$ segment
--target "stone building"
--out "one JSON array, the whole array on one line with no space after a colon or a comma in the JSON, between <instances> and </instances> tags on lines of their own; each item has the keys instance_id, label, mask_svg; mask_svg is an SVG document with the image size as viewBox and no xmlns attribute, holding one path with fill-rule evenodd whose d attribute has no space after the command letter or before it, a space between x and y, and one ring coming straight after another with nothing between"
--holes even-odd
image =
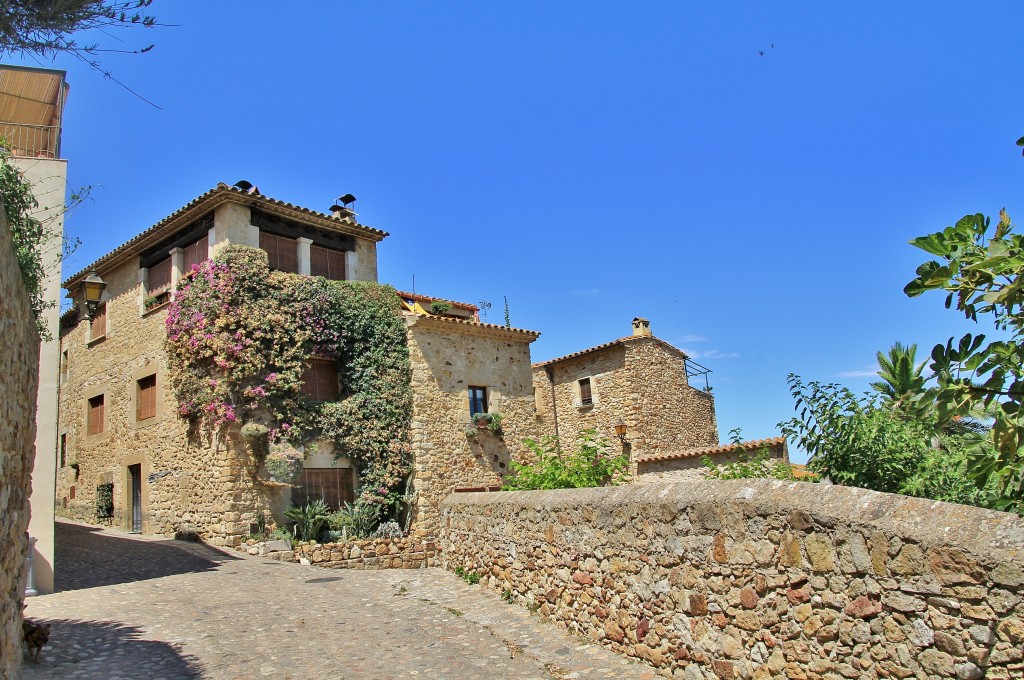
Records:
<instances>
[{"instance_id":1,"label":"stone building","mask_svg":"<svg viewBox=\"0 0 1024 680\"><path fill-rule=\"evenodd\" d=\"M742 457L751 458L764 453L770 458L789 463L787 441L784 436L718 446L692 448L675 451L669 451L640 456L636 460L637 482L671 482L698 479L702 477L705 469L703 461L705 456L710 457L717 466L739 461Z\"/></svg>"},{"instance_id":2,"label":"stone building","mask_svg":"<svg viewBox=\"0 0 1024 680\"><path fill-rule=\"evenodd\" d=\"M65 71L2 65L0 69L0 135L11 154L14 165L31 185L37 204L32 216L44 224L51 240L43 252L46 279L42 282L43 298L54 306L42 312L42 321L51 339L44 339L39 348L39 376L37 397L36 456L32 473L31 516L28 530L34 540L32 574L30 592L48 593L53 591L54 529L53 491L56 476L58 389L60 262L68 162L61 157L61 138L64 109L69 88Z\"/></svg>"},{"instance_id":3,"label":"stone building","mask_svg":"<svg viewBox=\"0 0 1024 680\"><path fill-rule=\"evenodd\" d=\"M714 400L709 390L695 388L689 384L692 377L705 375L707 370L690 360L685 353L653 335L648 320L636 317L632 323L632 335L532 366L539 418L543 431L556 433L564 443L574 441L582 430L593 429L613 442L617 440L616 427L626 426L621 439L623 450L630 454L633 474L637 473L637 462L645 456L718 445L718 436Z\"/></svg>"},{"instance_id":4,"label":"stone building","mask_svg":"<svg viewBox=\"0 0 1024 680\"><path fill-rule=\"evenodd\" d=\"M180 417L167 375L165 318L182 275L227 244L241 244L266 250L272 269L304 275L367 281L377 281L377 244L389 234L356 222L350 209L336 207L330 216L270 198L246 182L231 186L221 184L68 279L64 285L77 305L62 318L60 460L57 498L59 514L95 522L99 493L113 498L103 505L110 523L125 530L164 534L195 533L214 544L234 544L249 533L260 512L270 512L280 523L284 506L296 500L323 496L332 506L355 499L359 481L350 459L322 447L306 457L294 489L269 489L253 476L246 445L236 428L228 427L212 438L197 437ZM718 444L713 401L709 393L688 386L688 375L695 371L683 352L650 335L648 323L637 319L635 336L531 367L530 345L540 333L480 322L476 306L397 290L406 330L412 397L409 442L413 467L410 480L412 529L420 536L436 535L440 504L452 491L500 487L512 460L525 461L530 453L522 441L557 432L571 439L588 426L609 434L620 420L627 425L626 441L635 458L640 454ZM93 269L108 285L91 322L84 313L83 281ZM500 414L500 427L477 427L475 415L483 413L496 426L495 414ZM585 380L590 380L589 396L580 395Z\"/></svg>"}]
</instances>

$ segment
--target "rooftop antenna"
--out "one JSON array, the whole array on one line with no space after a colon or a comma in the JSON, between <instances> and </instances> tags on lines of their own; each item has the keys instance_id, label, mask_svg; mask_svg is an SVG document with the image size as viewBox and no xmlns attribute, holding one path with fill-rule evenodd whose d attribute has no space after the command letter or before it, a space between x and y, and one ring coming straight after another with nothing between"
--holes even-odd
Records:
<instances>
[{"instance_id":1,"label":"rooftop antenna","mask_svg":"<svg viewBox=\"0 0 1024 680\"><path fill-rule=\"evenodd\" d=\"M415 275L413 272L412 277L412 292L415 296Z\"/></svg>"}]
</instances>

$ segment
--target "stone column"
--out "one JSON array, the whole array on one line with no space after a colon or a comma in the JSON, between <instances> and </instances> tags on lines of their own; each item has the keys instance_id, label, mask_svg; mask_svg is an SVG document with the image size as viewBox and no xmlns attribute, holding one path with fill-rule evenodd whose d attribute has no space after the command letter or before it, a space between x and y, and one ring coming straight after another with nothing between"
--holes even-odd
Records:
<instances>
[{"instance_id":1,"label":"stone column","mask_svg":"<svg viewBox=\"0 0 1024 680\"><path fill-rule=\"evenodd\" d=\"M170 250L171 264L171 284L172 298L175 296L179 280L183 276L184 260L184 254L182 249L177 247Z\"/></svg>"},{"instance_id":2,"label":"stone column","mask_svg":"<svg viewBox=\"0 0 1024 680\"><path fill-rule=\"evenodd\" d=\"M138 299L140 317L145 311L145 301L147 297L148 287L148 268L140 268L138 276L139 280L140 288Z\"/></svg>"},{"instance_id":3,"label":"stone column","mask_svg":"<svg viewBox=\"0 0 1024 680\"><path fill-rule=\"evenodd\" d=\"M312 240L301 237L296 240L297 242L298 274L309 276L311 273L311 258L310 247L312 244Z\"/></svg>"}]
</instances>

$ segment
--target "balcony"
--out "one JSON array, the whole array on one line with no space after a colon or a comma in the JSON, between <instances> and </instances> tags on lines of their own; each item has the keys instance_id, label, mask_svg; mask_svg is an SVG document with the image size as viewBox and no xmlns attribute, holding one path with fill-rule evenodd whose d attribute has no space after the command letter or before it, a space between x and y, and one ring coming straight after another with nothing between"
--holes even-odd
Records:
<instances>
[{"instance_id":1,"label":"balcony","mask_svg":"<svg viewBox=\"0 0 1024 680\"><path fill-rule=\"evenodd\" d=\"M40 158L56 159L60 157L60 142L61 128L56 126L27 125L0 121L0 145L5 146L15 157Z\"/></svg>"}]
</instances>

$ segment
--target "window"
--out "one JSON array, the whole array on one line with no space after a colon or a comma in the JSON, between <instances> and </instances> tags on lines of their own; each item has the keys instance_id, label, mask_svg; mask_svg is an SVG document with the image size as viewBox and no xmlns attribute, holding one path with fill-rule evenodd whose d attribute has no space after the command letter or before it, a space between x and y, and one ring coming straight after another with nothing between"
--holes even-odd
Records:
<instances>
[{"instance_id":1,"label":"window","mask_svg":"<svg viewBox=\"0 0 1024 680\"><path fill-rule=\"evenodd\" d=\"M137 380L136 399L136 420L139 421L150 419L156 416L156 393L157 391L156 374Z\"/></svg>"},{"instance_id":2,"label":"window","mask_svg":"<svg viewBox=\"0 0 1024 680\"><path fill-rule=\"evenodd\" d=\"M61 381L67 381L68 375L68 371L69 353L66 349L61 352L60 373L60 377Z\"/></svg>"},{"instance_id":3,"label":"window","mask_svg":"<svg viewBox=\"0 0 1024 680\"><path fill-rule=\"evenodd\" d=\"M298 245L296 239L271 234L261 231L259 239L260 248L268 254L269 265L270 269L293 273L298 273Z\"/></svg>"},{"instance_id":4,"label":"window","mask_svg":"<svg viewBox=\"0 0 1024 680\"><path fill-rule=\"evenodd\" d=\"M580 401L583 406L591 406L593 403L590 380L589 378L585 378L578 381L580 397Z\"/></svg>"},{"instance_id":5,"label":"window","mask_svg":"<svg viewBox=\"0 0 1024 680\"><path fill-rule=\"evenodd\" d=\"M316 276L322 276L329 279L342 280L346 278L345 262L346 252L313 245L310 248L310 274Z\"/></svg>"},{"instance_id":6,"label":"window","mask_svg":"<svg viewBox=\"0 0 1024 680\"><path fill-rule=\"evenodd\" d=\"M96 435L104 432L104 427L105 395L101 394L88 399L87 418L87 435Z\"/></svg>"},{"instance_id":7,"label":"window","mask_svg":"<svg viewBox=\"0 0 1024 680\"><path fill-rule=\"evenodd\" d=\"M193 243L183 247L183 273L187 273L191 271L193 265L197 265L207 260L209 256L208 239L208 233Z\"/></svg>"},{"instance_id":8,"label":"window","mask_svg":"<svg viewBox=\"0 0 1024 680\"><path fill-rule=\"evenodd\" d=\"M471 418L479 413L488 413L487 404L486 387L469 386L468 390L470 414Z\"/></svg>"},{"instance_id":9,"label":"window","mask_svg":"<svg viewBox=\"0 0 1024 680\"><path fill-rule=\"evenodd\" d=\"M302 392L311 399L315 401L337 401L339 396L339 380L337 362L333 360L313 359L303 376Z\"/></svg>"},{"instance_id":10,"label":"window","mask_svg":"<svg viewBox=\"0 0 1024 680\"><path fill-rule=\"evenodd\" d=\"M61 433L59 441L59 467L66 467L67 463L67 437L66 433Z\"/></svg>"},{"instance_id":11,"label":"window","mask_svg":"<svg viewBox=\"0 0 1024 680\"><path fill-rule=\"evenodd\" d=\"M105 336L107 331L107 306L105 302L98 306L93 319L90 325L90 335L91 339L96 339Z\"/></svg>"},{"instance_id":12,"label":"window","mask_svg":"<svg viewBox=\"0 0 1024 680\"><path fill-rule=\"evenodd\" d=\"M324 501L327 506L333 510L341 508L344 504L354 502L354 470L350 468L303 468L297 481L298 488L292 492L292 501L297 505L304 506L307 502L319 499Z\"/></svg>"},{"instance_id":13,"label":"window","mask_svg":"<svg viewBox=\"0 0 1024 680\"><path fill-rule=\"evenodd\" d=\"M171 274L172 264L170 256L169 256L149 268L147 275L147 285L146 298L159 298L169 294L171 286Z\"/></svg>"}]
</instances>

